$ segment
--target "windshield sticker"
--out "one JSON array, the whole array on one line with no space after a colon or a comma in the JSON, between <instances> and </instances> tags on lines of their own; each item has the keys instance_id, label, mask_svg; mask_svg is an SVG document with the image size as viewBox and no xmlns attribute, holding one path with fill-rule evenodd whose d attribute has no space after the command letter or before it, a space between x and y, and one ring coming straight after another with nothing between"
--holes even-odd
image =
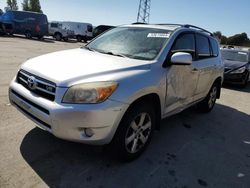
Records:
<instances>
[{"instance_id":1,"label":"windshield sticker","mask_svg":"<svg viewBox=\"0 0 250 188\"><path fill-rule=\"evenodd\" d=\"M170 33L149 33L147 37L150 38L169 38L170 37Z\"/></svg>"},{"instance_id":2,"label":"windshield sticker","mask_svg":"<svg viewBox=\"0 0 250 188\"><path fill-rule=\"evenodd\" d=\"M247 53L243 52L238 52L238 54L243 55L247 55Z\"/></svg>"}]
</instances>

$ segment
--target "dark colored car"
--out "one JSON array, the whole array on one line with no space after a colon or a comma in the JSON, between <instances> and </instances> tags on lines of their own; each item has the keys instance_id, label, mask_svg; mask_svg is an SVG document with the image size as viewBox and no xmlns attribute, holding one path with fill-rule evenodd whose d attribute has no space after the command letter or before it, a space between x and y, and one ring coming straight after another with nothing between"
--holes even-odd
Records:
<instances>
[{"instance_id":1,"label":"dark colored car","mask_svg":"<svg viewBox=\"0 0 250 188\"><path fill-rule=\"evenodd\" d=\"M114 26L104 25L100 25L96 27L93 31L93 38L94 38L106 31L110 29L112 29L116 27Z\"/></svg>"},{"instance_id":2,"label":"dark colored car","mask_svg":"<svg viewBox=\"0 0 250 188\"><path fill-rule=\"evenodd\" d=\"M221 50L222 54L222 58L224 62L225 66L224 75L224 82L227 83L238 84L243 86L244 87L248 84L249 80L250 66L250 52L248 51L239 50L235 49L223 49Z\"/></svg>"},{"instance_id":3,"label":"dark colored car","mask_svg":"<svg viewBox=\"0 0 250 188\"><path fill-rule=\"evenodd\" d=\"M44 36L48 35L48 23L47 16L43 14L39 13L24 11L8 11L2 15L2 22L1 26L3 31L7 34L19 34L24 35L28 38L36 37L41 38Z\"/></svg>"}]
</instances>

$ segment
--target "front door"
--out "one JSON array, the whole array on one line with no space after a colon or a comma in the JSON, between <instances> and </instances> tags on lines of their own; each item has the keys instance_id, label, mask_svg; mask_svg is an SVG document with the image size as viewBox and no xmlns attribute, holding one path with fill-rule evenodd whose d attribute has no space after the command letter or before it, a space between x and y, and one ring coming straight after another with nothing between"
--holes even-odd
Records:
<instances>
[{"instance_id":1,"label":"front door","mask_svg":"<svg viewBox=\"0 0 250 188\"><path fill-rule=\"evenodd\" d=\"M199 71L197 65L194 61L191 65L170 65L167 69L167 87L165 105L165 114L170 113L173 111L180 109L180 110L184 108L189 104L193 102L199 76ZM190 53L195 60L195 37L193 33L185 33L178 36L170 52L169 57L173 54L177 52L186 52Z\"/></svg>"}]
</instances>

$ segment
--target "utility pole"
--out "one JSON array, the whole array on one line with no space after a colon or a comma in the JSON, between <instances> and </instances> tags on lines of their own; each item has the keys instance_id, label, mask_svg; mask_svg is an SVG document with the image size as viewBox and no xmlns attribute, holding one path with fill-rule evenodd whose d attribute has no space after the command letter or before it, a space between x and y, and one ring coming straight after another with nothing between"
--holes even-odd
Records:
<instances>
[{"instance_id":1,"label":"utility pole","mask_svg":"<svg viewBox=\"0 0 250 188\"><path fill-rule=\"evenodd\" d=\"M140 0L139 8L137 18L137 22L148 23L149 23L150 12L151 0Z\"/></svg>"}]
</instances>

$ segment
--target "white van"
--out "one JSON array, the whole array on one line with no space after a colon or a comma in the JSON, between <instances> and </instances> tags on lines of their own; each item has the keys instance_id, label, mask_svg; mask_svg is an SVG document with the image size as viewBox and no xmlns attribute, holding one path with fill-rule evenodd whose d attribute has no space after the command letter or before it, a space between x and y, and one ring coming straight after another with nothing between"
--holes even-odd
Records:
<instances>
[{"instance_id":1,"label":"white van","mask_svg":"<svg viewBox=\"0 0 250 188\"><path fill-rule=\"evenodd\" d=\"M88 23L74 22L63 22L64 25L71 30L74 31L75 37L79 43L80 42L82 41L82 40L86 42L88 40L92 38L93 34L93 28L92 24Z\"/></svg>"},{"instance_id":2,"label":"white van","mask_svg":"<svg viewBox=\"0 0 250 188\"><path fill-rule=\"evenodd\" d=\"M66 41L70 38L75 38L74 30L73 32L64 22L57 21L53 21L49 23L49 35L54 37L57 41L61 41L63 39L65 41Z\"/></svg>"}]
</instances>

